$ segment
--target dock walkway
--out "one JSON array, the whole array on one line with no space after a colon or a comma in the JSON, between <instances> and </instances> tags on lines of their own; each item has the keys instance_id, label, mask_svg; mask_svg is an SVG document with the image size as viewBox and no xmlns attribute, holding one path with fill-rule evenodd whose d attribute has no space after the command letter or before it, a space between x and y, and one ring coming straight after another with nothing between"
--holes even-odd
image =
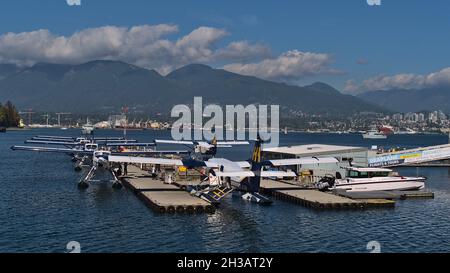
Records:
<instances>
[{"instance_id":1,"label":"dock walkway","mask_svg":"<svg viewBox=\"0 0 450 273\"><path fill-rule=\"evenodd\" d=\"M153 178L146 172L133 165L128 165L128 176L121 178L125 186L133 190L142 201L156 211L163 213L167 212L168 213L205 213L203 212L212 213L215 211L215 207L209 203L197 197L190 195L189 193L173 184L166 184L162 181Z\"/></svg>"}]
</instances>

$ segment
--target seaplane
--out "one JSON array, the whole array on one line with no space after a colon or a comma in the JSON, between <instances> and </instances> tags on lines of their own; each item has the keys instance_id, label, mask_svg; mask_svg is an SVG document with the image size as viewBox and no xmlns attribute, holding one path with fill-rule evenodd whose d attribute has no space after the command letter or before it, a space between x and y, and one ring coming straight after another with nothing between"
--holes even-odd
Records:
<instances>
[{"instance_id":1,"label":"seaplane","mask_svg":"<svg viewBox=\"0 0 450 273\"><path fill-rule=\"evenodd\" d=\"M109 156L118 155L125 156L160 155L179 155L190 154L190 151L184 150L164 150L166 151L152 149L140 150L130 150L125 147L145 147L154 146L154 143L110 143L100 147L98 143L86 143L83 147L73 148L42 147L24 146L12 146L11 149L15 151L25 151L51 153L57 153L70 155L73 162L78 162L75 166L75 171L81 171L85 167L91 167L83 179L79 182L78 187L82 189L88 188L90 182L96 182L92 179L100 172L108 172L113 178L113 188L121 188L122 186L120 181L117 177L118 170L122 167L119 162L110 163L108 160Z\"/></svg>"},{"instance_id":2,"label":"seaplane","mask_svg":"<svg viewBox=\"0 0 450 273\"><path fill-rule=\"evenodd\" d=\"M198 185L188 188L191 194L216 205L226 196L236 190L245 193L241 196L245 200L262 204L268 204L273 203L271 199L259 193L262 178L282 178L299 176L293 171L272 170L276 168L283 168L287 166L329 164L339 164L338 160L333 157L308 157L291 159L269 160L262 160L261 156L262 140L258 137L255 143L251 159L244 161L233 161L223 158L210 158L206 160L195 159L188 151L189 156L181 159L176 159L157 157L148 157L149 154L183 154L183 151L154 151L143 153L137 151L115 152L100 149L94 146L87 146L83 149L16 146L12 146L13 150L77 154L81 156L87 156L92 158L92 164L90 169L78 185L81 190L89 187L90 182L94 182L93 178L98 172L105 171L111 174L114 189L123 187L117 175L122 164L145 164L161 166L180 167L184 166L189 169L201 169L208 173L204 181L200 181ZM213 150L219 146L219 142L212 141Z\"/></svg>"},{"instance_id":3,"label":"seaplane","mask_svg":"<svg viewBox=\"0 0 450 273\"><path fill-rule=\"evenodd\" d=\"M199 160L194 158L180 159L171 159L144 157L140 157L117 155L111 155L107 157L108 162L114 163L145 164L184 167L191 169L196 169L200 168L207 169L208 176L205 181L209 183L205 185L201 182L198 186L189 188L189 190L192 194L213 204L219 204L221 199L235 190L246 193L241 196L245 200L262 204L268 204L272 203L271 199L259 193L262 178L277 178L296 177L299 175L293 171L289 171L267 170L270 169L290 166L303 165L338 164L339 162L335 157L310 157L290 159L270 160L261 160L261 149L263 141L258 137L255 143L251 159L246 161L233 161L223 158L210 158L207 160Z\"/></svg>"},{"instance_id":4,"label":"seaplane","mask_svg":"<svg viewBox=\"0 0 450 273\"><path fill-rule=\"evenodd\" d=\"M160 140L158 139L154 140L155 144L168 144L183 145L187 147L195 154L200 155L199 158L206 160L210 158L214 158L216 156L218 148L230 148L236 145L247 145L251 144L247 141L219 141L218 142L216 138L212 138L211 142L201 141L188 141L166 140Z\"/></svg>"},{"instance_id":5,"label":"seaplane","mask_svg":"<svg viewBox=\"0 0 450 273\"><path fill-rule=\"evenodd\" d=\"M88 165L84 161L91 158L84 155L79 155L75 152L81 149L84 151L95 151L100 149L104 150L106 149L115 152L124 152L129 151L129 148L133 148L133 154L137 155L142 154L148 154L161 153L161 151L156 152L154 148L156 145L154 142L146 143L137 142L137 140L123 138L123 137L100 137L95 138L73 137L45 136L35 136L30 139L25 141L25 144L36 144L58 146L64 146L69 149L48 148L40 147L18 146L12 147L16 150L22 150L45 151L49 152L58 151L65 153L71 154L73 162L81 162L74 170L81 171L81 166ZM164 151L165 153L184 154L190 153L185 150L181 151L177 150L175 151Z\"/></svg>"},{"instance_id":6,"label":"seaplane","mask_svg":"<svg viewBox=\"0 0 450 273\"><path fill-rule=\"evenodd\" d=\"M38 135L33 137L30 139L34 140L53 141L51 140L58 141L65 141L69 142L70 141L74 141L78 139L80 139L80 137L57 136L40 135ZM94 137L89 139L98 140L107 140L114 141L112 140L120 141L124 141L127 139L123 137Z\"/></svg>"},{"instance_id":7,"label":"seaplane","mask_svg":"<svg viewBox=\"0 0 450 273\"><path fill-rule=\"evenodd\" d=\"M94 138L90 139L82 137L75 138L71 139L60 139L54 138L56 139L38 137L34 137L30 139L25 141L25 144L32 144L51 145L64 146L69 147L84 146L85 144L94 143L107 145L108 144L122 144L137 143L137 140L131 139L123 139L115 138L117 139L99 138Z\"/></svg>"}]
</instances>

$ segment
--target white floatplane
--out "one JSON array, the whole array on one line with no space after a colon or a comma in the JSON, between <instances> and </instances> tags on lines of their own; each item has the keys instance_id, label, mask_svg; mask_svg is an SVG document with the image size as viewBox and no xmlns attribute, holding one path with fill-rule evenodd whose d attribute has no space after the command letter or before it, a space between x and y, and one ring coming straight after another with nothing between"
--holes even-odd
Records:
<instances>
[{"instance_id":1,"label":"white floatplane","mask_svg":"<svg viewBox=\"0 0 450 273\"><path fill-rule=\"evenodd\" d=\"M176 155L189 154L190 152L185 150L173 151L148 149L134 150L124 149L127 147L143 147L154 146L154 143L117 143L105 144L102 146L96 143L87 143L83 145L73 148L43 147L23 146L12 146L11 149L15 151L26 151L48 153L58 153L70 155L73 162L76 162L75 171L81 171L85 167L90 167L89 171L79 183L79 188L87 188L92 181L92 177L99 171L106 171L112 175L114 184L113 187L120 188L121 186L120 182L117 178L115 169L120 165L118 164L110 164L108 158L113 155L129 156L162 155Z\"/></svg>"}]
</instances>

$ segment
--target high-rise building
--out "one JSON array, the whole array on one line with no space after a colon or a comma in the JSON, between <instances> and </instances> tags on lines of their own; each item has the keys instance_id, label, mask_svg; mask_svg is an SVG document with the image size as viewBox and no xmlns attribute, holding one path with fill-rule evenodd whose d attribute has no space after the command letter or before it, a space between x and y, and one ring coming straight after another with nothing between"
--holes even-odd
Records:
<instances>
[{"instance_id":1,"label":"high-rise building","mask_svg":"<svg viewBox=\"0 0 450 273\"><path fill-rule=\"evenodd\" d=\"M417 122L424 122L425 120L425 115L422 113L418 113L418 118Z\"/></svg>"},{"instance_id":2,"label":"high-rise building","mask_svg":"<svg viewBox=\"0 0 450 273\"><path fill-rule=\"evenodd\" d=\"M437 111L433 111L435 112L431 112L429 115L428 120L432 122L437 122L438 120L438 115Z\"/></svg>"},{"instance_id":3,"label":"high-rise building","mask_svg":"<svg viewBox=\"0 0 450 273\"><path fill-rule=\"evenodd\" d=\"M398 113L394 114L392 118L394 119L392 120L398 121L402 121L403 119L403 115L401 113Z\"/></svg>"}]
</instances>

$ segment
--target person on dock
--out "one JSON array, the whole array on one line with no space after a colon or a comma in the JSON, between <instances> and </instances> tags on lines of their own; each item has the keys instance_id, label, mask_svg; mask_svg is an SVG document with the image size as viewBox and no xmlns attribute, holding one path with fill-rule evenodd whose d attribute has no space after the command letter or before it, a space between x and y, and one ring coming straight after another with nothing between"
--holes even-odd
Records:
<instances>
[{"instance_id":1,"label":"person on dock","mask_svg":"<svg viewBox=\"0 0 450 273\"><path fill-rule=\"evenodd\" d=\"M123 173L125 177L126 176L128 175L128 163L124 163Z\"/></svg>"},{"instance_id":2,"label":"person on dock","mask_svg":"<svg viewBox=\"0 0 450 273\"><path fill-rule=\"evenodd\" d=\"M157 177L156 168L154 164L152 167L151 174L152 178L156 178Z\"/></svg>"}]
</instances>

